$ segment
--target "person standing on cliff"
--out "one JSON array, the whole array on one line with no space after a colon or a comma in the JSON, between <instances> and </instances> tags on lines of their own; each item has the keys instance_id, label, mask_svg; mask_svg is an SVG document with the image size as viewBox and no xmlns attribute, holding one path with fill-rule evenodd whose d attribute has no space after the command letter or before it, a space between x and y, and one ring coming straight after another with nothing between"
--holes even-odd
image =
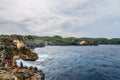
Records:
<instances>
[{"instance_id":1,"label":"person standing on cliff","mask_svg":"<svg viewBox=\"0 0 120 80\"><path fill-rule=\"evenodd\" d=\"M5 69L7 72L8 68L8 62L6 62L5 65Z\"/></svg>"},{"instance_id":2,"label":"person standing on cliff","mask_svg":"<svg viewBox=\"0 0 120 80\"><path fill-rule=\"evenodd\" d=\"M23 62L21 60L20 65L20 67L23 68Z\"/></svg>"},{"instance_id":3,"label":"person standing on cliff","mask_svg":"<svg viewBox=\"0 0 120 80\"><path fill-rule=\"evenodd\" d=\"M30 80L32 80L31 76L29 79Z\"/></svg>"},{"instance_id":4,"label":"person standing on cliff","mask_svg":"<svg viewBox=\"0 0 120 80\"><path fill-rule=\"evenodd\" d=\"M11 59L10 58L9 63L8 61L10 68L13 64L13 60Z\"/></svg>"},{"instance_id":5,"label":"person standing on cliff","mask_svg":"<svg viewBox=\"0 0 120 80\"><path fill-rule=\"evenodd\" d=\"M17 62L15 60L14 67L17 68L18 68Z\"/></svg>"}]
</instances>

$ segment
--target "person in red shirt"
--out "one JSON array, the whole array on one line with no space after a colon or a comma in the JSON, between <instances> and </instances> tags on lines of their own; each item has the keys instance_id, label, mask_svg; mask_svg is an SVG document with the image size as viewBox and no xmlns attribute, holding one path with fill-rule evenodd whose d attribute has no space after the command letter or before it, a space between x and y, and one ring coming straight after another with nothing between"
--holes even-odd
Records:
<instances>
[{"instance_id":1,"label":"person in red shirt","mask_svg":"<svg viewBox=\"0 0 120 80\"><path fill-rule=\"evenodd\" d=\"M32 80L31 76L29 79L30 80Z\"/></svg>"},{"instance_id":2,"label":"person in red shirt","mask_svg":"<svg viewBox=\"0 0 120 80\"><path fill-rule=\"evenodd\" d=\"M14 63L14 68L18 68L17 62Z\"/></svg>"},{"instance_id":3,"label":"person in red shirt","mask_svg":"<svg viewBox=\"0 0 120 80\"><path fill-rule=\"evenodd\" d=\"M9 60L9 66L12 66L13 64L13 60Z\"/></svg>"}]
</instances>

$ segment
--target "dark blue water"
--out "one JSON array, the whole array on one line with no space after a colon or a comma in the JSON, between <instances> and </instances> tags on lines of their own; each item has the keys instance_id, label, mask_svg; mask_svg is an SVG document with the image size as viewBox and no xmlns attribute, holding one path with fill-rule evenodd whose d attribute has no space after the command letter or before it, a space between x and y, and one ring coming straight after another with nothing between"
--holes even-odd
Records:
<instances>
[{"instance_id":1,"label":"dark blue water","mask_svg":"<svg viewBox=\"0 0 120 80\"><path fill-rule=\"evenodd\" d=\"M118 45L101 45L97 46L49 46L42 48L37 48L36 47L35 52L37 52L39 56L39 58L37 61L33 62L26 62L29 63L31 65L37 66L38 68L42 69L45 74L45 80L120 80L120 46Z\"/></svg>"}]
</instances>

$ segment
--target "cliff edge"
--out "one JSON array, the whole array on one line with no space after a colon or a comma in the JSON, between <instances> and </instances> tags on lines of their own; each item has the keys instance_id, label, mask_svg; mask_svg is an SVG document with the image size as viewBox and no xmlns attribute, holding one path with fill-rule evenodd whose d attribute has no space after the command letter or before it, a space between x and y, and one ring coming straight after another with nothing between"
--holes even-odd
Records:
<instances>
[{"instance_id":1,"label":"cliff edge","mask_svg":"<svg viewBox=\"0 0 120 80\"><path fill-rule=\"evenodd\" d=\"M43 70L38 70L37 67L34 67L30 66L32 67L22 66L18 66L16 62L16 60L22 59L28 61L34 61L38 59L38 55L34 52L31 51L21 40L17 39L1 39L0 42L0 80L44 80L44 75L42 71Z\"/></svg>"}]
</instances>

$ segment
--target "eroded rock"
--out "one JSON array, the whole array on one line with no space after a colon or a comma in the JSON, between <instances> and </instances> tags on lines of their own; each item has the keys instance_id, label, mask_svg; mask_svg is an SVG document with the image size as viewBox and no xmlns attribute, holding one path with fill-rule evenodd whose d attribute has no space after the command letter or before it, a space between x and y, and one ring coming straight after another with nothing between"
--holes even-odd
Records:
<instances>
[{"instance_id":1,"label":"eroded rock","mask_svg":"<svg viewBox=\"0 0 120 80\"><path fill-rule=\"evenodd\" d=\"M5 67L5 65L9 60L13 60L14 63L17 60L21 59L29 61L34 61L38 59L38 55L34 52L31 51L22 41L23 40L15 39L16 40L12 39L3 39L5 40L0 40L0 80L44 80L44 75L42 71L37 69L35 66L35 68L31 67L27 68L29 67L14 67L13 65Z\"/></svg>"}]
</instances>

